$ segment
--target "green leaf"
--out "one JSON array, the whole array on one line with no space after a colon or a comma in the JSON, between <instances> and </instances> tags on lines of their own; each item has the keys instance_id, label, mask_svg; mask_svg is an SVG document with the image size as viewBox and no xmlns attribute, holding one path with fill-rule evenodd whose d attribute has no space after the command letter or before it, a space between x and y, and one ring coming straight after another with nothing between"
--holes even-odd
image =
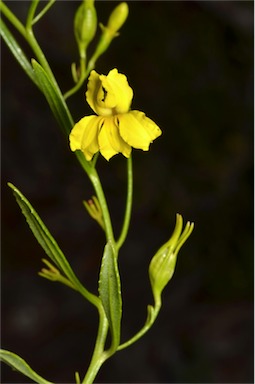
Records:
<instances>
[{"instance_id":1,"label":"green leaf","mask_svg":"<svg viewBox=\"0 0 255 384\"><path fill-rule=\"evenodd\" d=\"M102 302L106 316L108 320L112 335L112 348L115 352L119 344L120 340L120 328L122 312L122 305L121 292L120 279L118 269L117 262L112 245L109 241L106 245L104 251L100 273L99 286L99 292L100 298Z\"/></svg>"},{"instance_id":2,"label":"green leaf","mask_svg":"<svg viewBox=\"0 0 255 384\"><path fill-rule=\"evenodd\" d=\"M38 82L32 67L31 64L27 58L19 45L6 25L2 19L0 21L0 25L1 35L10 50L23 69L32 81L38 86L39 86Z\"/></svg>"},{"instance_id":3,"label":"green leaf","mask_svg":"<svg viewBox=\"0 0 255 384\"><path fill-rule=\"evenodd\" d=\"M55 240L52 236L35 210L29 202L21 192L12 184L8 182L8 185L12 190L17 202L21 209L26 219L31 230L38 241L48 256L54 263L68 278L73 284L78 291L91 302L95 305L99 304L98 303L98 298L94 295L89 292L80 282L76 276L66 258Z\"/></svg>"},{"instance_id":4,"label":"green leaf","mask_svg":"<svg viewBox=\"0 0 255 384\"><path fill-rule=\"evenodd\" d=\"M0 360L9 365L14 369L33 380L37 383L40 384L52 384L54 383L50 382L43 378L31 369L31 367L26 363L27 362L17 355L9 351L5 350L0 350Z\"/></svg>"},{"instance_id":5,"label":"green leaf","mask_svg":"<svg viewBox=\"0 0 255 384\"><path fill-rule=\"evenodd\" d=\"M32 64L36 78L39 84L40 88L44 94L51 109L54 115L60 126L63 130L65 134L69 135L70 132L73 127L74 123L68 108L61 92L58 87L50 78L42 67L36 60L32 59Z\"/></svg>"},{"instance_id":6,"label":"green leaf","mask_svg":"<svg viewBox=\"0 0 255 384\"><path fill-rule=\"evenodd\" d=\"M17 202L19 205L34 235L45 252L58 268L62 270L65 269L64 262L65 257L64 256L58 245L36 212L32 206L22 193L12 184L8 182L8 186L12 189Z\"/></svg>"}]
</instances>

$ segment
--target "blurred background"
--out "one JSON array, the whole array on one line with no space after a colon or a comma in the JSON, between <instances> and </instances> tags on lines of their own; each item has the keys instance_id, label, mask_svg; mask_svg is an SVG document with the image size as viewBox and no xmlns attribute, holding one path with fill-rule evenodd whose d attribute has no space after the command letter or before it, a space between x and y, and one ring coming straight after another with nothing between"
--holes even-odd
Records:
<instances>
[{"instance_id":1,"label":"blurred background","mask_svg":"<svg viewBox=\"0 0 255 384\"><path fill-rule=\"evenodd\" d=\"M163 308L152 330L141 340L128 349L120 352L105 363L95 382L104 383L253 383L253 38L253 1L129 1L130 14L118 37L97 63L96 71L106 74L114 67L126 74L134 93L132 108L143 111L161 127L164 134L153 143L149 152L133 151L134 173L134 205L129 235L120 255L120 271L122 280L123 302L122 341L126 340L139 330L146 318L146 307L152 300L147 270L152 256L169 237L174 227L176 212L181 213L186 221L195 221L194 232L179 254L175 274L163 294ZM93 350L98 321L96 310L75 293L63 286L43 279L36 274L41 269L44 253L32 235L6 183L10 181L20 189L31 202L61 247L79 277L90 290L97 292L97 280L104 240L103 232L87 214L81 201L90 198L93 192L91 185L69 149L68 144L54 119L44 98L23 72L6 47L2 42L2 309L2 347L20 355L40 374L50 381L61 383L73 383L75 370L83 376ZM58 1L34 29L63 92L72 87L70 66L78 57L72 21L79 2ZM116 156L108 163L101 156L98 161L98 168L106 193L117 234L122 221L125 201L126 165L124 157ZM85 84L82 90L67 101L75 121L92 112L85 101ZM117 2L96 0L98 20L104 24ZM29 383L28 379L4 365L2 369L2 383ZM23 22L26 18L29 2L7 1L8 5ZM96 47L92 43L89 53ZM15 34L21 43L26 43Z\"/></svg>"}]
</instances>

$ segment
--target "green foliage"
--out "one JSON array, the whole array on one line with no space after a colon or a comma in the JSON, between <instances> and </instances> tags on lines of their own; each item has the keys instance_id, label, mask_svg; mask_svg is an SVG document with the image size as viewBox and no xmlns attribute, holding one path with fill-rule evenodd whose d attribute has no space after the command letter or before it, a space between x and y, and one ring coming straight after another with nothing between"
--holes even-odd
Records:
<instances>
[{"instance_id":1,"label":"green foliage","mask_svg":"<svg viewBox=\"0 0 255 384\"><path fill-rule=\"evenodd\" d=\"M23 214L33 234L51 261L45 259L41 260L46 266L38 274L49 280L59 282L79 292L87 300L97 308L99 316L99 321L97 337L93 354L89 367L82 382L77 371L75 375L77 383L89 384L93 382L102 364L116 351L127 347L139 339L150 329L158 315L161 307L161 292L173 275L177 253L192 231L194 225L188 222L182 234L182 217L177 214L177 222L175 230L170 240L162 246L153 258L149 268L150 279L155 301L154 306L147 305L147 318L141 330L126 342L120 345L122 310L121 284L118 267L118 253L127 236L131 215L133 183L132 163L131 156L127 161L127 196L125 214L119 239L115 241L111 218L100 179L96 170L96 157L91 161L87 161L81 151L76 151L75 155L89 178L95 190L96 195L93 199L94 205L84 204L91 216L98 221L105 231L106 243L103 254L98 285L99 296L92 294L85 288L76 275L64 254L50 232L26 197L12 184L8 183ZM45 56L36 39L32 28L46 13L56 0L49 0L41 11L37 13L39 0L31 0L29 7L25 25L23 25L4 3L0 1L0 8L3 14L27 42L34 55L30 62L5 23L1 19L1 35L15 58L26 73L44 95L54 116L67 138L74 124L65 99L77 92L90 72L94 67L97 59L106 51L125 21L128 15L128 3L122 3L116 6L109 18L108 23L105 27L101 25L102 33L94 52L87 64L86 59L86 47L94 37L97 25L97 18L93 0L84 0L77 12L74 20L75 34L79 49L80 67L76 69L76 64L72 64L73 77L76 85L63 95ZM1 360L31 379L40 384L52 384L34 372L23 359L11 352L2 350L0 356ZM111 346L107 351L105 345L109 329L111 333Z\"/></svg>"},{"instance_id":2,"label":"green foliage","mask_svg":"<svg viewBox=\"0 0 255 384\"><path fill-rule=\"evenodd\" d=\"M63 253L45 225L35 210L29 202L21 192L12 184L8 183L9 186L12 190L17 202L20 207L22 212L26 219L29 226L35 237L47 255L53 262L57 267L67 278L76 289L91 302L96 305L99 303L97 297L88 292L79 281Z\"/></svg>"},{"instance_id":3,"label":"green foliage","mask_svg":"<svg viewBox=\"0 0 255 384\"><path fill-rule=\"evenodd\" d=\"M1 31L1 35L5 42L16 59L22 68L32 81L38 86L39 86L38 82L30 62L29 61L20 46L17 42L13 35L2 19L0 19Z\"/></svg>"},{"instance_id":4,"label":"green foliage","mask_svg":"<svg viewBox=\"0 0 255 384\"><path fill-rule=\"evenodd\" d=\"M27 362L17 355L9 351L4 350L0 350L0 360L5 363L9 365L14 369L18 371L27 377L39 384L53 384L53 383L46 380L39 375L35 372L32 369L27 363L25 363Z\"/></svg>"},{"instance_id":5,"label":"green foliage","mask_svg":"<svg viewBox=\"0 0 255 384\"><path fill-rule=\"evenodd\" d=\"M120 328L122 312L122 307L121 290L120 279L117 262L116 254L112 245L109 241L105 247L101 266L99 282L99 290L100 298L102 302L105 313L109 323L112 336L112 344L111 349L116 350L119 344L120 336Z\"/></svg>"},{"instance_id":6,"label":"green foliage","mask_svg":"<svg viewBox=\"0 0 255 384\"><path fill-rule=\"evenodd\" d=\"M69 134L73 126L73 121L69 111L62 95L59 89L52 81L43 68L36 60L32 59L32 64L34 71L35 76L40 88L46 99L54 115L60 126L67 135Z\"/></svg>"}]
</instances>

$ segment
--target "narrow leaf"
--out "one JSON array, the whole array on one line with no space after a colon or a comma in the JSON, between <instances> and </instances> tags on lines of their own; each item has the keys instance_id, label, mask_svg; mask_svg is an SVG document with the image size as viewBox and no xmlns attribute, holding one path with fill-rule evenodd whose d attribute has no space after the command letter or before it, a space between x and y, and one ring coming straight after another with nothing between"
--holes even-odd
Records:
<instances>
[{"instance_id":1,"label":"narrow leaf","mask_svg":"<svg viewBox=\"0 0 255 384\"><path fill-rule=\"evenodd\" d=\"M42 67L36 60L32 59L32 65L34 69L35 74L41 90L44 94L52 111L54 115L65 135L69 136L69 134L74 125L72 117L62 94L56 82L53 82ZM90 162L87 161L81 151L76 151L75 154L78 160L84 169L88 174L91 167Z\"/></svg>"},{"instance_id":2,"label":"narrow leaf","mask_svg":"<svg viewBox=\"0 0 255 384\"><path fill-rule=\"evenodd\" d=\"M70 113L62 94L56 84L55 85L40 64L36 60L32 59L32 64L36 78L39 84L40 88L44 94L51 109L54 115L60 126L63 130L65 134L69 135L70 132L74 124Z\"/></svg>"},{"instance_id":3,"label":"narrow leaf","mask_svg":"<svg viewBox=\"0 0 255 384\"><path fill-rule=\"evenodd\" d=\"M21 209L25 217L30 228L37 240L44 250L45 252L58 268L58 269L62 271L81 293L84 296L90 301L95 304L95 298L98 299L97 297L86 290L86 289L80 282L74 273L71 267L63 253L45 225L35 210L29 202L21 192L12 184L8 182L8 186L12 189L17 202Z\"/></svg>"},{"instance_id":4,"label":"narrow leaf","mask_svg":"<svg viewBox=\"0 0 255 384\"><path fill-rule=\"evenodd\" d=\"M32 67L31 64L27 58L17 42L2 19L0 21L1 31L1 35L10 50L22 68L33 82L38 86L40 86L39 85Z\"/></svg>"},{"instance_id":5,"label":"narrow leaf","mask_svg":"<svg viewBox=\"0 0 255 384\"><path fill-rule=\"evenodd\" d=\"M108 320L112 335L112 347L115 351L119 345L120 337L120 327L122 312L122 305L121 292L120 279L118 269L117 262L112 245L109 241L105 246L100 273L99 286L99 290L100 298L102 302L106 316Z\"/></svg>"},{"instance_id":6,"label":"narrow leaf","mask_svg":"<svg viewBox=\"0 0 255 384\"><path fill-rule=\"evenodd\" d=\"M55 264L59 269L62 269L61 261L64 257L62 252L54 239L32 206L22 193L13 185L9 182L8 185L12 190L17 202L21 209L34 235L48 256Z\"/></svg>"},{"instance_id":7,"label":"narrow leaf","mask_svg":"<svg viewBox=\"0 0 255 384\"><path fill-rule=\"evenodd\" d=\"M37 383L40 384L52 384L54 383L50 382L43 378L34 371L31 368L27 363L25 363L27 362L17 355L9 351L4 350L0 350L0 360L9 365L14 369L33 380Z\"/></svg>"}]
</instances>

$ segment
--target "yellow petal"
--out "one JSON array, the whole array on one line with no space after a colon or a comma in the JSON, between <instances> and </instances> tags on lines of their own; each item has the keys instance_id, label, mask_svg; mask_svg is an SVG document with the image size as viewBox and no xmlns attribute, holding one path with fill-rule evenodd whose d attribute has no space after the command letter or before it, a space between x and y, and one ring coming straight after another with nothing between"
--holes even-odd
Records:
<instances>
[{"instance_id":1,"label":"yellow petal","mask_svg":"<svg viewBox=\"0 0 255 384\"><path fill-rule=\"evenodd\" d=\"M105 93L102 87L102 82L100 79L100 75L94 70L92 70L89 77L86 95L86 99L91 108L93 109L96 114L103 116L111 115L112 113L112 109L106 107L104 101L103 101L105 97Z\"/></svg>"},{"instance_id":2,"label":"yellow petal","mask_svg":"<svg viewBox=\"0 0 255 384\"><path fill-rule=\"evenodd\" d=\"M109 98L109 108L113 103L113 99L115 102L114 110L113 114L125 113L129 111L131 103L133 96L133 90L129 85L126 76L123 74L118 73L118 69L114 69L109 72L107 76L99 76L102 81L102 85L107 93L106 98L106 102Z\"/></svg>"},{"instance_id":3,"label":"yellow petal","mask_svg":"<svg viewBox=\"0 0 255 384\"><path fill-rule=\"evenodd\" d=\"M112 69L107 76L103 75L99 75L95 70L91 71L88 83L88 88L86 94L87 101L90 106L98 115L105 116L114 115L118 113L125 113L129 110L133 96L133 92L127 81L127 79L125 75L118 73L117 69Z\"/></svg>"},{"instance_id":4,"label":"yellow petal","mask_svg":"<svg viewBox=\"0 0 255 384\"><path fill-rule=\"evenodd\" d=\"M87 116L83 118L77 123L76 123L71 132L69 137L70 139L70 147L72 151L78 150L82 150L87 160L91 160L94 154L99 151L98 141L97 137L102 118L97 116Z\"/></svg>"},{"instance_id":5,"label":"yellow petal","mask_svg":"<svg viewBox=\"0 0 255 384\"><path fill-rule=\"evenodd\" d=\"M135 117L143 126L146 130L148 134L149 134L151 138L151 142L161 135L162 133L161 129L158 126L155 122L146 116L143 112L135 110L129 112Z\"/></svg>"},{"instance_id":6,"label":"yellow petal","mask_svg":"<svg viewBox=\"0 0 255 384\"><path fill-rule=\"evenodd\" d=\"M150 119L146 117L144 113L139 111L130 111L130 112L122 115L118 115L119 123L119 131L121 136L126 143L135 148L144 150L145 151L149 149L150 143L162 133L158 126Z\"/></svg>"},{"instance_id":7,"label":"yellow petal","mask_svg":"<svg viewBox=\"0 0 255 384\"><path fill-rule=\"evenodd\" d=\"M108 160L117 153L122 152L125 157L129 157L131 152L131 148L128 144L124 142L119 133L118 128L115 122L115 117L105 117L103 125L100 130L98 138L100 153Z\"/></svg>"}]
</instances>

